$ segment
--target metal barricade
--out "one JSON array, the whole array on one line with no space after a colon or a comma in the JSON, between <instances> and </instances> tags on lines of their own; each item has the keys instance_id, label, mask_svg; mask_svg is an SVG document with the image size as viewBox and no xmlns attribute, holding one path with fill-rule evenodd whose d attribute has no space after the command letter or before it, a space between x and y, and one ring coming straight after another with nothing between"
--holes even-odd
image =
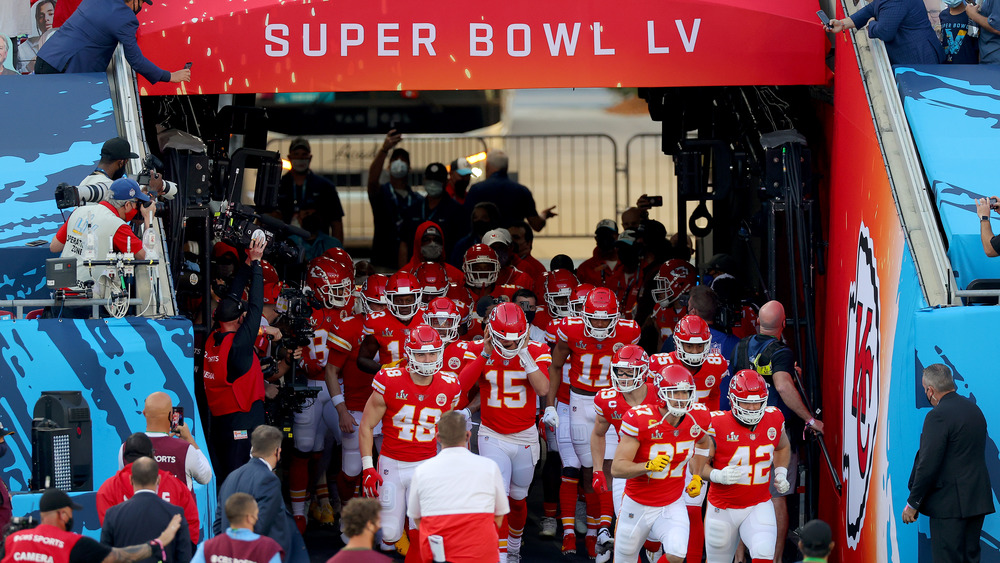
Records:
<instances>
[{"instance_id":1,"label":"metal barricade","mask_svg":"<svg viewBox=\"0 0 1000 563\"><path fill-rule=\"evenodd\" d=\"M653 133L633 135L625 144L625 161L624 166L626 207L633 205L639 196L645 194L663 196L663 208L650 210L651 217L663 223L668 233L677 232L677 215L676 211L677 201L676 177L674 171L673 159L661 151L662 135Z\"/></svg>"}]
</instances>

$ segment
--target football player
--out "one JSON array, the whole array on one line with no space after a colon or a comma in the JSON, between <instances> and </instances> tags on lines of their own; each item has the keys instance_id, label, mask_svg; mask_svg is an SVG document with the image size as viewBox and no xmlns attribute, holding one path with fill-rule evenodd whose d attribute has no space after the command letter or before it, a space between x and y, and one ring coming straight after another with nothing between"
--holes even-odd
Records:
<instances>
[{"instance_id":1,"label":"football player","mask_svg":"<svg viewBox=\"0 0 1000 563\"><path fill-rule=\"evenodd\" d=\"M384 311L388 305L385 294L385 289L388 277L383 274L376 273L368 276L360 292L361 298L361 307L360 311L356 310L358 314L365 316Z\"/></svg>"},{"instance_id":2,"label":"football player","mask_svg":"<svg viewBox=\"0 0 1000 563\"><path fill-rule=\"evenodd\" d=\"M567 270L559 269L547 273L541 286L543 290L542 296L545 306L535 316L533 324L546 331L553 320L570 316L571 312L569 301L572 293L578 284L575 276Z\"/></svg>"},{"instance_id":3,"label":"football player","mask_svg":"<svg viewBox=\"0 0 1000 563\"><path fill-rule=\"evenodd\" d=\"M693 484L685 487L688 464L696 475L702 472L710 454L711 440L708 433L711 422L710 412L695 401L694 380L688 372L679 366L667 366L660 369L656 383L658 405L639 405L627 412L621 423L622 436L611 467L613 477L627 479L615 535L614 563L634 563L648 536L661 542L666 559L671 563L681 563L686 558L689 535L689 518L682 496L699 493Z\"/></svg>"},{"instance_id":4,"label":"football player","mask_svg":"<svg viewBox=\"0 0 1000 563\"><path fill-rule=\"evenodd\" d=\"M460 380L475 379L479 382L481 420L478 438L479 454L495 460L500 467L510 505L506 526L501 525L500 562L515 563L520 560L521 537L527 517L527 495L540 454L539 438L536 420L537 397L546 395L549 386L548 371L551 356L547 345L530 341L528 337L528 324L522 309L513 303L502 303L493 308L487 323L487 334L483 341L468 344L475 360L463 372Z\"/></svg>"},{"instance_id":5,"label":"football player","mask_svg":"<svg viewBox=\"0 0 1000 563\"><path fill-rule=\"evenodd\" d=\"M444 296L448 292L450 284L448 274L446 268L441 263L433 262L423 262L417 268L414 274L420 283L422 291L422 303L426 305L436 298Z\"/></svg>"},{"instance_id":6,"label":"football player","mask_svg":"<svg viewBox=\"0 0 1000 563\"><path fill-rule=\"evenodd\" d=\"M791 446L784 430L784 417L776 407L766 407L768 392L764 379L754 370L741 370L732 377L729 392L731 411L712 412L711 433L715 439L713 460L701 470L701 477L710 479L713 483L708 492L708 507L704 524L707 563L731 563L740 538L748 548L753 562L772 561L775 551L777 528L769 487L772 477L775 489L783 495L790 487L787 477Z\"/></svg>"},{"instance_id":7,"label":"football player","mask_svg":"<svg viewBox=\"0 0 1000 563\"><path fill-rule=\"evenodd\" d=\"M694 286L696 279L696 270L690 263L679 259L671 259L662 264L654 277L656 287L651 293L655 303L654 307L646 326L653 326L658 336L656 349L659 350L666 339L671 337L675 326L687 313L686 304L682 298Z\"/></svg>"},{"instance_id":8,"label":"football player","mask_svg":"<svg viewBox=\"0 0 1000 563\"><path fill-rule=\"evenodd\" d=\"M615 434L621 437L621 422L625 414L632 408L641 404L657 405L659 401L656 387L647 381L649 358L645 351L637 345L626 345L615 352L611 364L612 387L604 389L595 396L596 419L590 439L592 460L602 458L606 449L606 436L610 427L614 428ZM598 547L608 551L612 546L611 518L604 515L612 513L619 515L625 484L625 479L614 479L610 491L607 482L606 473L610 472L611 460L605 460L602 468L593 471L593 489L599 494L602 505L602 517L597 538ZM605 507L610 501L612 508Z\"/></svg>"},{"instance_id":9,"label":"football player","mask_svg":"<svg viewBox=\"0 0 1000 563\"><path fill-rule=\"evenodd\" d=\"M502 285L498 283L498 278L501 268L500 262L495 251L485 244L475 244L465 252L462 268L465 276L465 284L472 295L474 304L483 296L489 295L496 298L506 297L506 300L511 300L514 293L519 287L511 285Z\"/></svg>"},{"instance_id":10,"label":"football player","mask_svg":"<svg viewBox=\"0 0 1000 563\"><path fill-rule=\"evenodd\" d=\"M611 386L610 365L614 352L625 345L637 343L640 331L635 321L619 319L618 301L614 292L606 288L597 288L587 293L581 318L570 317L564 320L558 330L557 342L552 353L553 360L549 370L551 384L557 385L561 380L563 365L570 359L570 419L559 423L568 423L572 445L581 468L565 467L564 472L576 477L583 485L587 507L588 523L586 543L589 556L595 557L598 525L602 516L610 518L610 514L602 515L599 497L592 489L592 470L594 466L590 446L590 435L596 421L594 398L597 393ZM563 553L575 552L576 541L573 532L573 512L576 488L564 480L560 489L560 507L563 524ZM609 428L607 435L606 453L598 460L602 467L604 459L612 459L618 441L615 433ZM571 461L563 455L564 467Z\"/></svg>"},{"instance_id":11,"label":"football player","mask_svg":"<svg viewBox=\"0 0 1000 563\"><path fill-rule=\"evenodd\" d=\"M357 362L359 369L373 374L378 372L383 366L399 361L403 354L403 345L411 329L423 323L423 315L421 309L421 287L416 277L409 273L400 271L390 276L386 282L385 293L388 311L374 312L367 316L364 328L365 337L362 342ZM377 353L380 361L374 361Z\"/></svg>"},{"instance_id":12,"label":"football player","mask_svg":"<svg viewBox=\"0 0 1000 563\"><path fill-rule=\"evenodd\" d=\"M436 330L426 325L418 325L411 330L404 345L408 361L404 368L384 368L375 375L372 385L373 391L364 409L359 430L363 472L363 488L365 496L379 498L382 506L381 518L383 541L389 544L400 542L403 538L408 492L414 469L423 461L437 455L436 423L443 412L453 409L458 404L461 388L456 378L441 372L444 344ZM376 471L373 459L374 430L381 421L383 440ZM407 531L410 545L418 546L415 528ZM419 549L411 549L408 560L419 557Z\"/></svg>"}]
</instances>

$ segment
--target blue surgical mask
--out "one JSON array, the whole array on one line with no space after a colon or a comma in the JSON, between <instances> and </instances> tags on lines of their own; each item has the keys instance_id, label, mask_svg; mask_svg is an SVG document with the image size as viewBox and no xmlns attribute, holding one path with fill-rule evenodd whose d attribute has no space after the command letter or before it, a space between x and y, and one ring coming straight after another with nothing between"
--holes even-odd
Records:
<instances>
[{"instance_id":1,"label":"blue surgical mask","mask_svg":"<svg viewBox=\"0 0 1000 563\"><path fill-rule=\"evenodd\" d=\"M950 8L954 8L965 4L964 0L944 0L946 5Z\"/></svg>"},{"instance_id":2,"label":"blue surgical mask","mask_svg":"<svg viewBox=\"0 0 1000 563\"><path fill-rule=\"evenodd\" d=\"M398 159L391 162L389 170L391 177L399 179L399 178L405 178L409 171L409 166L405 161Z\"/></svg>"}]
</instances>

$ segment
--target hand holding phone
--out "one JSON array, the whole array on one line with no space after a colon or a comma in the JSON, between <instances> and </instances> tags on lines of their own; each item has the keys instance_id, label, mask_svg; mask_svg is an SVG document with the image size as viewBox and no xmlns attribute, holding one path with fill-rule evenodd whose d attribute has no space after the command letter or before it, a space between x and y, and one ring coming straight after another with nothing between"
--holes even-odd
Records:
<instances>
[{"instance_id":1,"label":"hand holding phone","mask_svg":"<svg viewBox=\"0 0 1000 563\"><path fill-rule=\"evenodd\" d=\"M192 66L193 63L191 62L187 62L184 67L184 69L189 70Z\"/></svg>"},{"instance_id":2,"label":"hand holding phone","mask_svg":"<svg viewBox=\"0 0 1000 563\"><path fill-rule=\"evenodd\" d=\"M989 204L991 209L994 210L1000 211L1000 199L996 196L990 196L988 199Z\"/></svg>"},{"instance_id":3,"label":"hand holding phone","mask_svg":"<svg viewBox=\"0 0 1000 563\"><path fill-rule=\"evenodd\" d=\"M649 196L648 199L650 207L659 207L663 206L663 196Z\"/></svg>"},{"instance_id":4,"label":"hand holding phone","mask_svg":"<svg viewBox=\"0 0 1000 563\"><path fill-rule=\"evenodd\" d=\"M817 15L824 26L829 27L831 20L827 15L824 10L818 10Z\"/></svg>"},{"instance_id":5,"label":"hand holding phone","mask_svg":"<svg viewBox=\"0 0 1000 563\"><path fill-rule=\"evenodd\" d=\"M170 425L171 431L176 430L177 426L183 423L184 417L184 408L181 406L172 407L171 414Z\"/></svg>"}]
</instances>

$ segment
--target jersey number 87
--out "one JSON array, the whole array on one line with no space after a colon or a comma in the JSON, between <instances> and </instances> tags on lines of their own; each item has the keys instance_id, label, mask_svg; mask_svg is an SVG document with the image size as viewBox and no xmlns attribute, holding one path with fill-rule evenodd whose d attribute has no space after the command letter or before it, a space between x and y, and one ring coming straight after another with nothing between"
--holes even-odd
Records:
<instances>
[{"instance_id":1,"label":"jersey number 87","mask_svg":"<svg viewBox=\"0 0 1000 563\"><path fill-rule=\"evenodd\" d=\"M682 441L675 444L655 444L650 447L649 458L651 460L660 455L667 455L672 461L676 458L675 454L679 455L684 452L690 451L695 445L695 441ZM683 478L685 475L685 469L689 460L686 457L683 462L679 464L671 470L669 467L661 471L649 473L649 478L654 479L664 479L668 477L678 477Z\"/></svg>"}]
</instances>

